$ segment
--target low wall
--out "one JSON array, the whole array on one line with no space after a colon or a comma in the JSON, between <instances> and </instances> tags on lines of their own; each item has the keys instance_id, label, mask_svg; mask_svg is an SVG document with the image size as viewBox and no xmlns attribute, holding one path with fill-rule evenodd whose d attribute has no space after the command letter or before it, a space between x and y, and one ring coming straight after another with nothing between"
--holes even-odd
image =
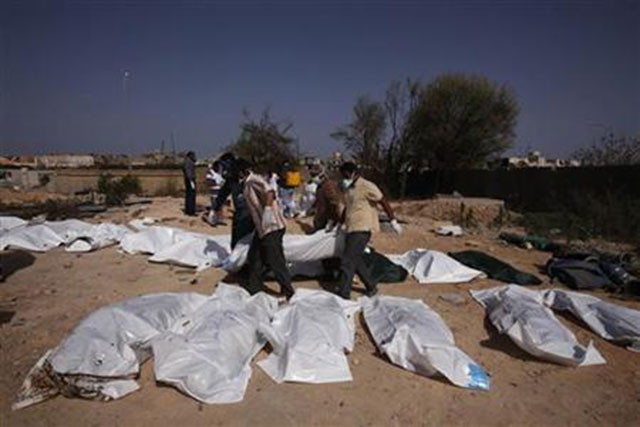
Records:
<instances>
[{"instance_id":1,"label":"low wall","mask_svg":"<svg viewBox=\"0 0 640 427\"><path fill-rule=\"evenodd\" d=\"M90 190L96 190L100 175L109 174L116 178L128 175L136 176L139 180L144 195L150 196L157 195L170 195L174 193L184 191L184 182L182 170L176 169L108 169L104 170L92 169L64 169L54 171L47 189L55 192L69 195ZM206 192L208 188L205 181L206 168L196 168L198 192Z\"/></svg>"},{"instance_id":2,"label":"low wall","mask_svg":"<svg viewBox=\"0 0 640 427\"><path fill-rule=\"evenodd\" d=\"M587 195L598 197L605 195L615 195L619 197L640 198L640 166L611 166L609 167L582 167L562 168L554 170L548 169L484 170L444 170L410 174L406 180L405 197L416 198L432 197L436 194L450 194L456 191L467 197L483 197L505 200L510 208L516 208L531 212L553 211L561 204L572 198Z\"/></svg>"}]
</instances>

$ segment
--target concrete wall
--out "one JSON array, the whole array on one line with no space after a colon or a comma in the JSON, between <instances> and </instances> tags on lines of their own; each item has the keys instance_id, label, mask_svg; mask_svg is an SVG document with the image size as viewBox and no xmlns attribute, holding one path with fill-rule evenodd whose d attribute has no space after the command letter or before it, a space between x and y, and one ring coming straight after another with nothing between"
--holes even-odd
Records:
<instances>
[{"instance_id":1,"label":"concrete wall","mask_svg":"<svg viewBox=\"0 0 640 427\"><path fill-rule=\"evenodd\" d=\"M96 190L99 177L102 174L110 174L116 178L130 174L138 177L144 194L149 196L158 195L166 195L176 192L180 192L184 190L184 183L182 171L179 169L135 169L131 170L123 169L106 170L90 169L67 169L65 170L56 170L48 187L52 191L64 194L72 194L89 190ZM206 172L206 168L197 168L197 184L198 192L205 192L208 190L204 178Z\"/></svg>"},{"instance_id":2,"label":"concrete wall","mask_svg":"<svg viewBox=\"0 0 640 427\"><path fill-rule=\"evenodd\" d=\"M25 168L19 169L0 169L0 184L13 187L14 186L26 189L36 188L42 186L43 178L47 176L51 178L53 174L53 171L43 170L33 170Z\"/></svg>"}]
</instances>

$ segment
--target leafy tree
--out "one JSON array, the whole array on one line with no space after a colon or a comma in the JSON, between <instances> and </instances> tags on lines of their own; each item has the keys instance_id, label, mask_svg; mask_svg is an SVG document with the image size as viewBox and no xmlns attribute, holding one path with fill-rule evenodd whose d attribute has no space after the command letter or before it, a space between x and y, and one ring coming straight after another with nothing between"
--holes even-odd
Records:
<instances>
[{"instance_id":1,"label":"leafy tree","mask_svg":"<svg viewBox=\"0 0 640 427\"><path fill-rule=\"evenodd\" d=\"M382 104L364 96L358 98L353 109L353 117L351 122L339 128L331 134L332 138L343 142L346 148L353 156L356 161L362 166L376 170L380 170L383 151L384 138L386 130L386 125L385 110Z\"/></svg>"},{"instance_id":2,"label":"leafy tree","mask_svg":"<svg viewBox=\"0 0 640 427\"><path fill-rule=\"evenodd\" d=\"M481 76L472 76L461 74L446 74L437 77L422 90L417 104L411 113L405 135L408 153L413 162L418 166L427 166L434 169L457 168L471 168L484 166L487 160L500 154L513 145L518 106L513 92L504 85L500 86Z\"/></svg>"},{"instance_id":3,"label":"leafy tree","mask_svg":"<svg viewBox=\"0 0 640 427\"><path fill-rule=\"evenodd\" d=\"M241 132L237 140L227 148L235 154L252 161L261 167L267 169L274 169L283 163L295 161L297 156L294 145L296 139L289 134L294 124L288 122L279 123L272 119L269 110L265 109L259 119L252 118L247 110L243 111L244 119L240 126Z\"/></svg>"},{"instance_id":4,"label":"leafy tree","mask_svg":"<svg viewBox=\"0 0 640 427\"><path fill-rule=\"evenodd\" d=\"M620 137L616 136L612 133L607 133L597 142L587 147L579 149L574 153L573 157L581 161L582 165L599 166L624 165L635 165L640 164L640 136L632 137Z\"/></svg>"}]
</instances>

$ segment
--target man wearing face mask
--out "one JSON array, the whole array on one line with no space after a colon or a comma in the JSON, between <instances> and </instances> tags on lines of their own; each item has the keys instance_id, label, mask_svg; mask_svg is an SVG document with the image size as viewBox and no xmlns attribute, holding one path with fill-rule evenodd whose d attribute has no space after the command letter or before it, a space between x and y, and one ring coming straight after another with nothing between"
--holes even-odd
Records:
<instances>
[{"instance_id":1,"label":"man wearing face mask","mask_svg":"<svg viewBox=\"0 0 640 427\"><path fill-rule=\"evenodd\" d=\"M265 266L271 270L280 286L282 294L289 300L294 293L291 276L286 264L283 248L283 238L285 233L286 225L278 200L273 189L264 177L253 172L251 165L247 160L237 159L237 166L240 180L243 184L243 195L255 228L254 236L249 251L247 260L249 272L248 283L246 287L251 294L264 290L263 274Z\"/></svg>"},{"instance_id":2,"label":"man wearing face mask","mask_svg":"<svg viewBox=\"0 0 640 427\"><path fill-rule=\"evenodd\" d=\"M357 274L365 286L367 296L374 296L377 292L377 284L370 277L369 272L364 261L365 250L371 238L371 233L380 231L379 222L376 206L380 205L386 213L391 222L391 226L396 234L402 234L402 228L395 218L393 211L380 189L373 183L360 176L357 165L352 162L345 162L340 168L342 179L341 184L344 194L345 207L342 221L346 229L345 247L340 262L339 295L346 299L350 298L351 287L354 275Z\"/></svg>"}]
</instances>

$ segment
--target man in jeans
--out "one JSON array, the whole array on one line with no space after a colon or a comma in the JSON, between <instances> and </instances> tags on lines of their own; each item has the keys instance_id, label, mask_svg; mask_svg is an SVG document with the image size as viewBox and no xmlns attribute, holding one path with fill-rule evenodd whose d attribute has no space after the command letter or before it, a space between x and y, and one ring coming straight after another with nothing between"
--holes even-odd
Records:
<instances>
[{"instance_id":1,"label":"man in jeans","mask_svg":"<svg viewBox=\"0 0 640 427\"><path fill-rule=\"evenodd\" d=\"M339 295L346 299L350 298L351 287L354 275L356 272L365 286L367 296L374 296L377 292L377 284L370 277L369 272L364 261L364 254L372 232L378 232L380 228L376 205L381 205L389 218L393 229L398 234L402 234L402 228L398 223L388 202L379 188L373 183L361 177L356 164L352 162L346 162L339 168L342 177L341 186L345 195L345 208L343 214L343 223L346 229L345 248L340 263Z\"/></svg>"},{"instance_id":2,"label":"man in jeans","mask_svg":"<svg viewBox=\"0 0 640 427\"><path fill-rule=\"evenodd\" d=\"M264 290L263 274L266 266L272 271L281 288L281 293L288 299L295 293L290 273L287 268L283 250L283 237L285 232L286 224L274 191L270 184L260 175L252 172L250 162L238 158L237 163L240 178L243 183L243 190L244 198L255 227L254 236L249 250L248 257L249 278L246 288L252 294L259 292Z\"/></svg>"}]
</instances>

